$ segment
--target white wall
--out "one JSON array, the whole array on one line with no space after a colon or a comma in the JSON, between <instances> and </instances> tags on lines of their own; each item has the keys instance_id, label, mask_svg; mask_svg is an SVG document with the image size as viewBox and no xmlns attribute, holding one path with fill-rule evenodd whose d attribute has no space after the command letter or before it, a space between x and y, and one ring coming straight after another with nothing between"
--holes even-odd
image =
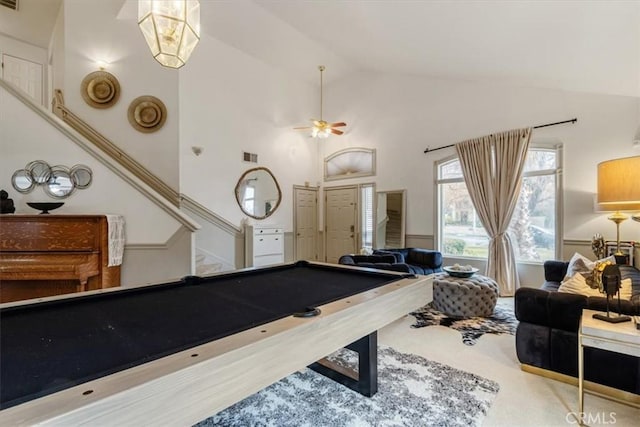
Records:
<instances>
[{"instance_id":1,"label":"white wall","mask_svg":"<svg viewBox=\"0 0 640 427\"><path fill-rule=\"evenodd\" d=\"M318 97L317 89L308 84L292 80L283 72L205 34L180 75L180 131L181 191L237 226L246 218L236 203L234 189L241 175L248 169L258 166L268 167L276 178L283 194L283 201L273 215L260 223L283 225L286 232L292 230L292 185L302 185L306 182L315 183L318 179L317 141L308 138L308 134L294 131L293 126L305 126L315 110L312 104ZM242 161L242 151L258 154L258 164ZM192 151L191 146L203 147L202 155L196 156Z\"/></svg>"},{"instance_id":2,"label":"white wall","mask_svg":"<svg viewBox=\"0 0 640 427\"><path fill-rule=\"evenodd\" d=\"M163 67L153 59L134 18L116 19L123 1L85 0L65 0L64 5L64 21L65 31L64 40L65 58L63 91L66 105L75 113L172 187L177 190L179 177L178 138L179 113L178 108L178 76L181 71ZM97 64L100 60L108 62L106 70L116 76L120 83L121 93L119 101L112 107L105 109L97 109L85 104L80 92L81 82L87 74L98 70ZM150 94L160 99L167 108L167 120L160 130L147 134L135 130L128 122L127 113L130 104L136 97Z\"/></svg>"},{"instance_id":3,"label":"white wall","mask_svg":"<svg viewBox=\"0 0 640 427\"><path fill-rule=\"evenodd\" d=\"M65 46L65 27L64 14L65 6L63 1L57 15L49 48L49 55L50 71L52 75L50 79L52 85L50 94L49 95L52 100L53 90L64 88ZM47 108L50 109L52 105L48 104Z\"/></svg>"},{"instance_id":4,"label":"white wall","mask_svg":"<svg viewBox=\"0 0 640 427\"><path fill-rule=\"evenodd\" d=\"M609 239L615 239L615 225L603 214L593 212L593 199L596 189L596 164L604 160L640 154L632 148L631 141L638 124L638 98L601 95L532 88L493 85L466 81L438 79L425 77L361 73L344 79L328 88L328 96L332 105L324 110L328 120L343 120L348 123L347 132L343 137L331 137L321 148L322 158L347 147L368 147L377 149L377 177L331 182L332 185L376 180L378 190L407 188L407 235L433 235L435 231L434 162L454 154L453 148L423 154L425 147L435 148L498 131L578 118L578 123L533 130L532 142L561 142L564 147L563 179L564 185L564 239L589 240L597 231ZM640 240L640 227L637 222L627 221L621 225L622 239Z\"/></svg>"}]
</instances>

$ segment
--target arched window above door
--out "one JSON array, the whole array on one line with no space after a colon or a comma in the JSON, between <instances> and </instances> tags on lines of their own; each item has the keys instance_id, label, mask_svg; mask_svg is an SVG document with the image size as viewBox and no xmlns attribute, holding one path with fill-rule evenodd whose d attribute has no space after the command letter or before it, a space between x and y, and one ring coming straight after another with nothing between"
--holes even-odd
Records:
<instances>
[{"instance_id":1,"label":"arched window above door","mask_svg":"<svg viewBox=\"0 0 640 427\"><path fill-rule=\"evenodd\" d=\"M325 158L324 163L324 180L327 181L350 178L369 176L375 175L376 159L376 150L374 149L355 147L357 148L349 148L336 152Z\"/></svg>"}]
</instances>

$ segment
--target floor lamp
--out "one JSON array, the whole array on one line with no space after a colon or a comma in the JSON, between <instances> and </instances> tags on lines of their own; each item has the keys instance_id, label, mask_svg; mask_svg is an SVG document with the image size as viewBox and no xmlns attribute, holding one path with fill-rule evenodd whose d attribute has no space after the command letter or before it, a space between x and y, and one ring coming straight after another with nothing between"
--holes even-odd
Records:
<instances>
[{"instance_id":1,"label":"floor lamp","mask_svg":"<svg viewBox=\"0 0 640 427\"><path fill-rule=\"evenodd\" d=\"M610 211L615 212L607 218L611 220L616 224L616 239L617 245L615 255L624 255L620 248L620 223L629 217L619 211L640 211L640 156L629 157L605 161L598 164L598 172L597 183L598 187L597 196L597 205L599 211Z\"/></svg>"}]
</instances>

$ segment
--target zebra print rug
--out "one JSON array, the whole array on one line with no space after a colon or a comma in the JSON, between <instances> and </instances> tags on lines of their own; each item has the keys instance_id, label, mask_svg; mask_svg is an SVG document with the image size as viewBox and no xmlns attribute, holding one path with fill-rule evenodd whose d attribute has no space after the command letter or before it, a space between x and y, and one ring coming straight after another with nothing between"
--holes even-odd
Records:
<instances>
[{"instance_id":1,"label":"zebra print rug","mask_svg":"<svg viewBox=\"0 0 640 427\"><path fill-rule=\"evenodd\" d=\"M465 345L475 345L480 337L485 334L508 334L515 335L518 322L514 315L512 298L511 299L499 300L491 317L475 317L463 319L451 317L433 308L431 303L409 314L416 318L416 323L410 326L413 328L418 328L436 325L446 326L459 331L462 335L462 340Z\"/></svg>"}]
</instances>

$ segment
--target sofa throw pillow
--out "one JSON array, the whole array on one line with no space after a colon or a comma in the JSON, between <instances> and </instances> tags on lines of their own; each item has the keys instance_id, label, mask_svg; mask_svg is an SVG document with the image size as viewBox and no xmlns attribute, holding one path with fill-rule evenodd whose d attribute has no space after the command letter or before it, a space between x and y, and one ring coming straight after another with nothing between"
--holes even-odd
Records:
<instances>
[{"instance_id":1,"label":"sofa throw pillow","mask_svg":"<svg viewBox=\"0 0 640 427\"><path fill-rule=\"evenodd\" d=\"M590 287L586 282L585 277L581 273L577 272L572 276L562 282L558 289L558 292L577 294L587 296L603 296L598 289L594 289Z\"/></svg>"},{"instance_id":2,"label":"sofa throw pillow","mask_svg":"<svg viewBox=\"0 0 640 427\"><path fill-rule=\"evenodd\" d=\"M630 300L633 294L632 283L632 282L631 278L626 278L621 281L620 289L619 290L621 299ZM617 299L617 294L616 297Z\"/></svg>"},{"instance_id":3,"label":"sofa throw pillow","mask_svg":"<svg viewBox=\"0 0 640 427\"><path fill-rule=\"evenodd\" d=\"M603 263L607 261L611 261L611 263L615 264L615 257L613 256L607 257L599 260L593 261L577 252L576 251L570 260L565 278L565 280L569 279L577 273L582 274L585 278L590 275L595 266L599 263Z\"/></svg>"},{"instance_id":4,"label":"sofa throw pillow","mask_svg":"<svg viewBox=\"0 0 640 427\"><path fill-rule=\"evenodd\" d=\"M562 282L558 289L558 292L577 294L589 297L606 297L606 295L598 290L590 287L586 282L586 280L582 274L576 273L574 276ZM632 296L632 282L630 278L622 279L619 291L621 300L622 299L630 300ZM617 298L617 294L612 298Z\"/></svg>"}]
</instances>

